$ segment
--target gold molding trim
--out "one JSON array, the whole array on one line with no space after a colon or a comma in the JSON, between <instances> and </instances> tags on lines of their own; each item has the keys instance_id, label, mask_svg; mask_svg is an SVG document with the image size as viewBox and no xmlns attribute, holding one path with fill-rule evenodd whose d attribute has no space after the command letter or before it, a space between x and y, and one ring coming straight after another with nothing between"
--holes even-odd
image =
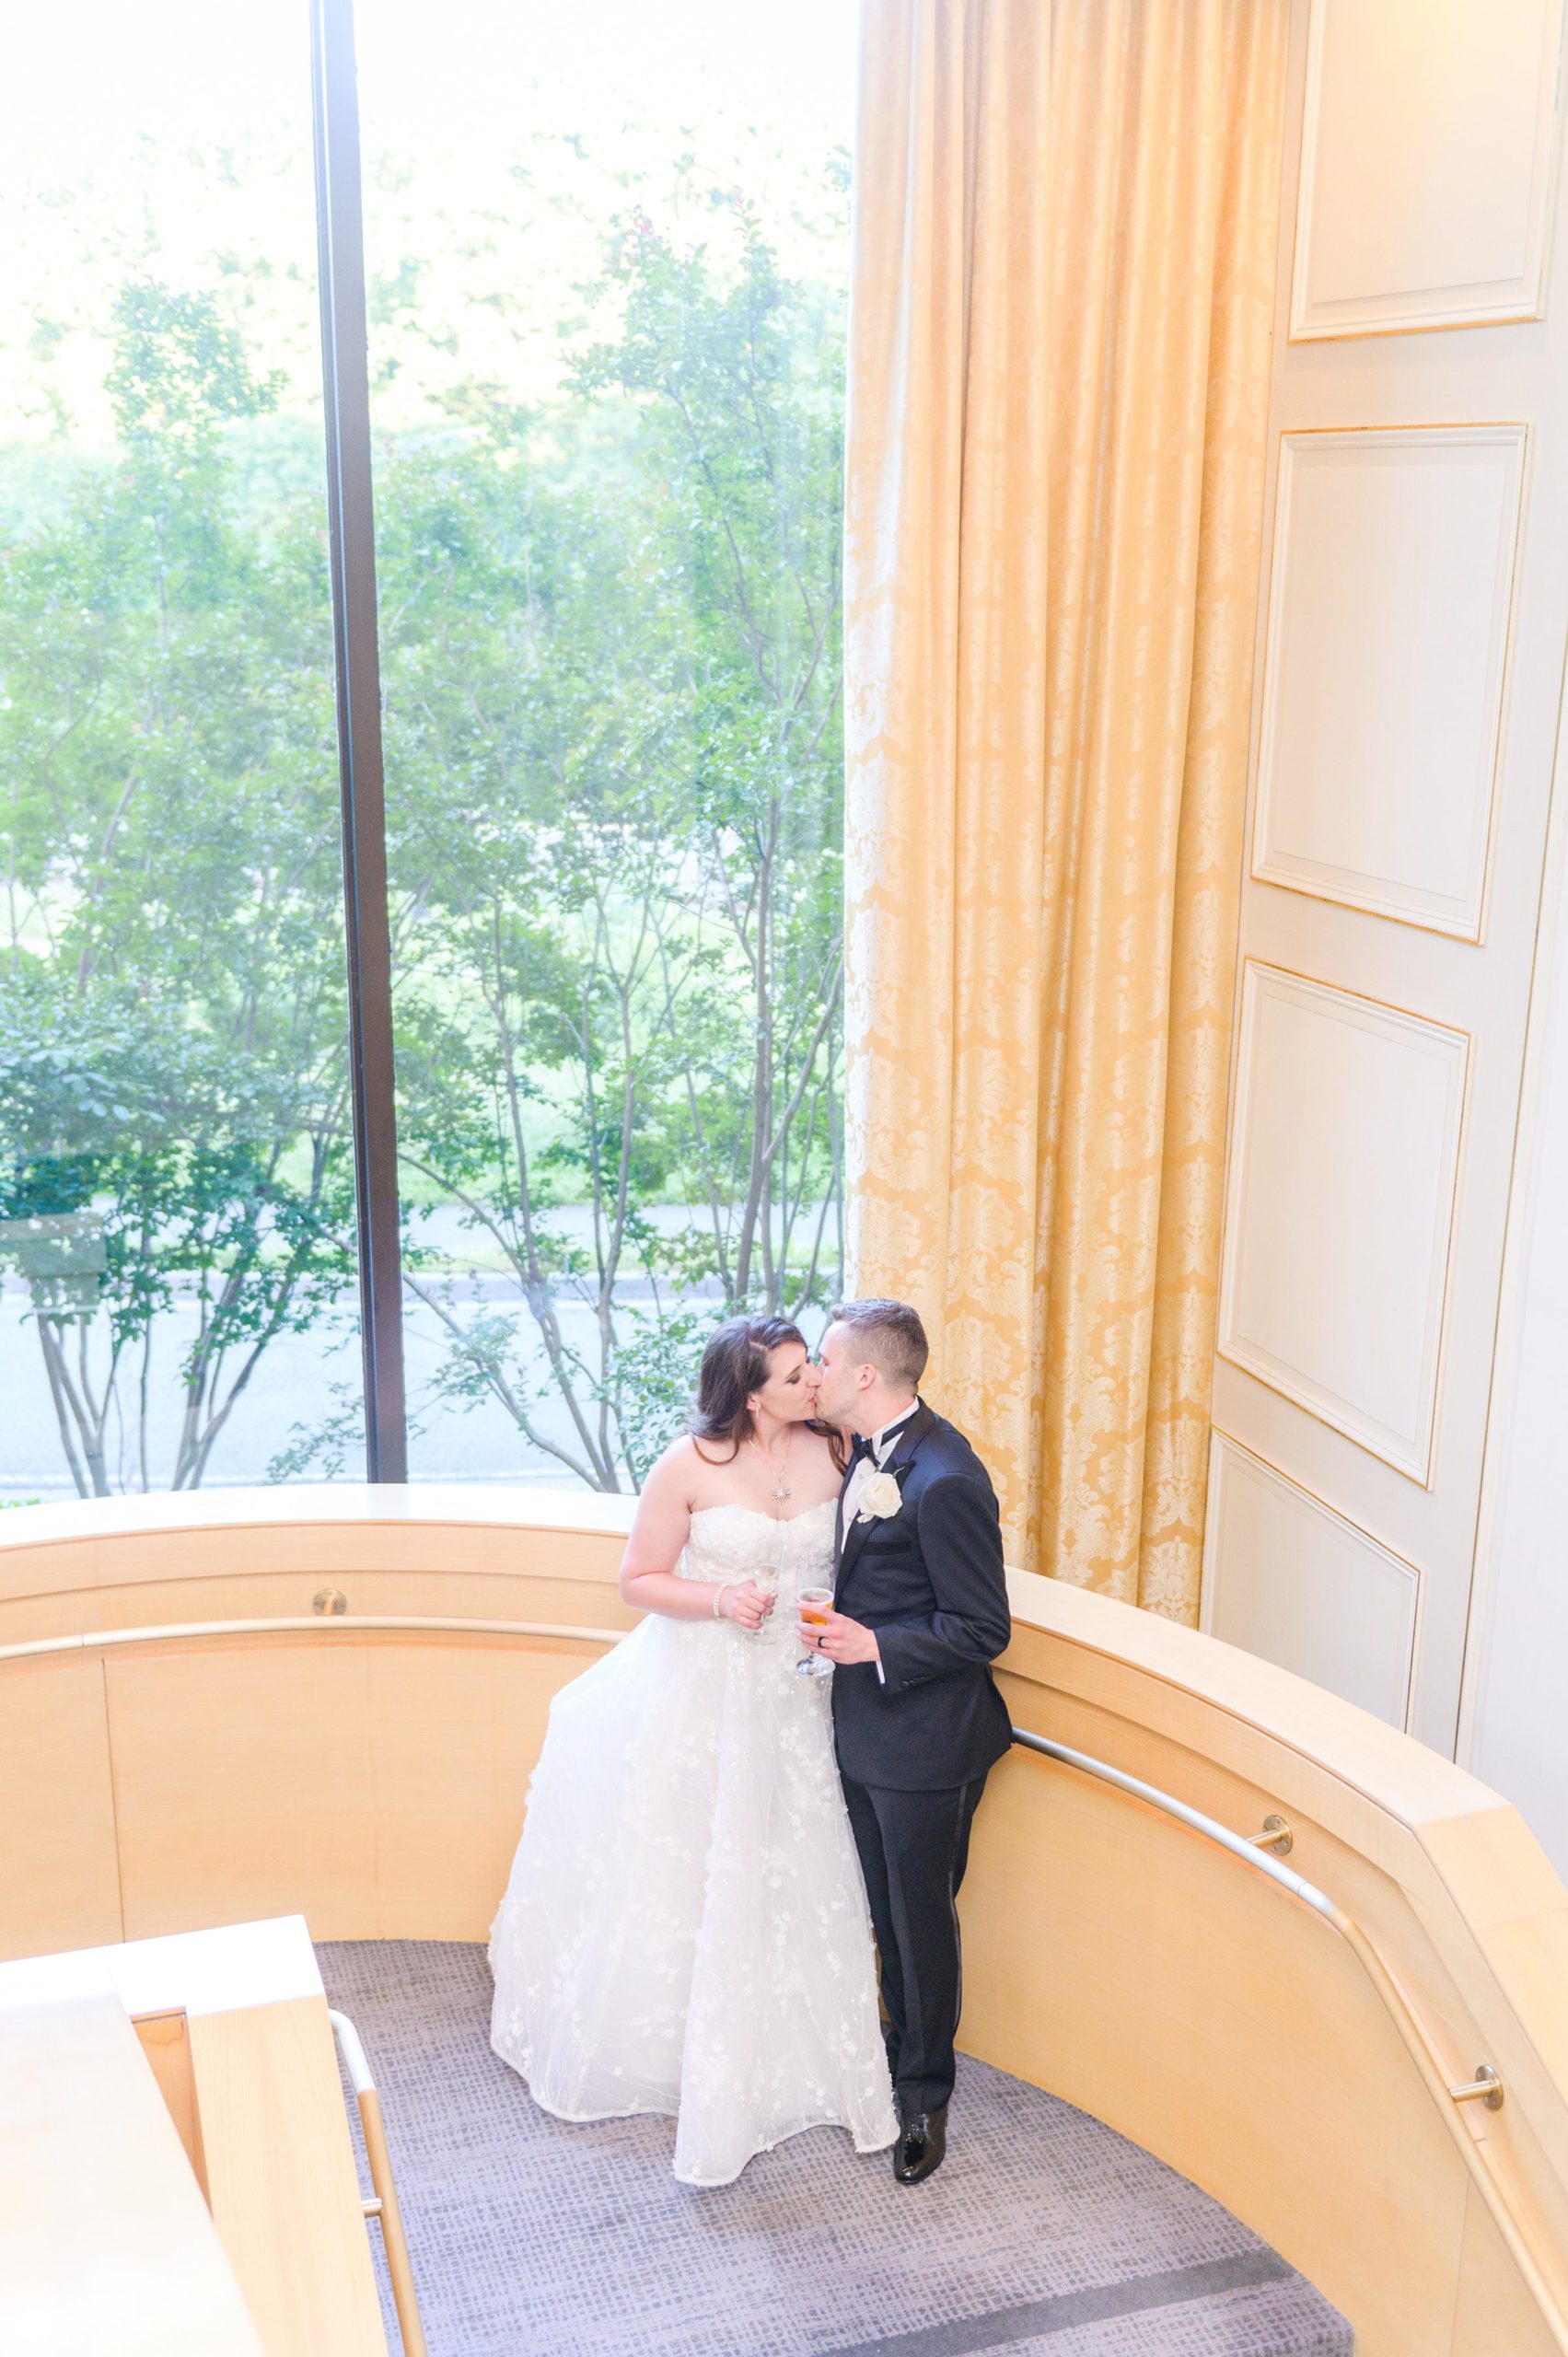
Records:
<instances>
[{"instance_id":1,"label":"gold molding trim","mask_svg":"<svg viewBox=\"0 0 1568 2357\"><path fill-rule=\"evenodd\" d=\"M1409 1735L1414 1710L1417 1663L1425 1615L1428 1585L1426 1570L1396 1549L1297 1476L1276 1464L1259 1448L1244 1441L1217 1423L1211 1422L1209 1497L1214 1495L1215 1445L1221 1443L1296 1493L1409 1575L1413 1590L1402 1714L1398 1724L1401 1731ZM1203 1633L1218 1636L1209 1621L1209 1598L1211 1592L1207 1535L1212 1523L1206 1526L1200 1627Z\"/></svg>"},{"instance_id":2,"label":"gold molding trim","mask_svg":"<svg viewBox=\"0 0 1568 2357\"><path fill-rule=\"evenodd\" d=\"M1257 738L1253 747L1248 856L1249 880L1438 937L1482 947L1486 939L1518 622L1527 492L1534 451L1531 421L1516 418L1469 419L1277 428L1272 509L1260 644ZM1287 446L1307 442L1385 441L1396 446L1422 435L1517 436L1518 459L1512 515L1507 520L1509 555L1503 603L1503 631L1473 925L1444 923L1323 884L1316 884L1268 868L1261 851L1266 796L1265 760L1270 740L1278 615L1279 555L1283 537Z\"/></svg>"},{"instance_id":3,"label":"gold molding trim","mask_svg":"<svg viewBox=\"0 0 1568 2357\"><path fill-rule=\"evenodd\" d=\"M1531 323L1546 317L1547 266L1552 242L1563 109L1562 96L1565 55L1563 0L1556 0L1543 11L1543 48L1550 53L1550 66L1535 77L1546 96L1545 136L1539 103L1533 127L1539 150L1538 184L1532 192L1527 259L1516 296L1501 295L1495 302L1445 310L1414 308L1405 318L1373 311L1359 319L1342 319L1308 324L1307 282L1309 268L1321 113L1324 26L1327 0L1309 0L1302 109L1302 133L1295 195L1292 262L1286 314L1286 341L1291 346L1400 334L1444 332L1458 329ZM1447 282L1456 294L1469 286L1508 282ZM1441 289L1409 289L1412 297ZM1399 290L1387 290L1379 299L1386 303Z\"/></svg>"},{"instance_id":4,"label":"gold molding trim","mask_svg":"<svg viewBox=\"0 0 1568 2357\"><path fill-rule=\"evenodd\" d=\"M1247 955L1238 970L1236 1065L1227 1127L1225 1202L1221 1243L1216 1356L1309 1417L1425 1490L1433 1488L1446 1368L1450 1306L1458 1239L1460 1190L1474 1063L1474 1034L1462 1027L1269 959ZM1225 1339L1225 1305L1231 1285L1233 1240L1236 1232L1237 1140L1244 1092L1243 1051L1250 978L1259 973L1273 974L1337 998L1353 1000L1427 1029L1442 1031L1463 1042L1451 1178L1446 1215L1446 1237L1440 1281L1437 1334L1433 1367L1431 1410L1423 1459L1404 1461L1376 1445L1365 1430L1330 1415L1286 1381L1237 1353Z\"/></svg>"}]
</instances>

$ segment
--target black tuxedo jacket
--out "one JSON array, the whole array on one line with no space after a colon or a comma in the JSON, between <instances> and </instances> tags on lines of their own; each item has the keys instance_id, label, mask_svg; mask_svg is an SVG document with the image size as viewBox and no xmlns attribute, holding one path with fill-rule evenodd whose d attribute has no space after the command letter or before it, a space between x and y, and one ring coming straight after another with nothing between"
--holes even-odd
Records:
<instances>
[{"instance_id":1,"label":"black tuxedo jacket","mask_svg":"<svg viewBox=\"0 0 1568 2357\"><path fill-rule=\"evenodd\" d=\"M858 1783L903 1790L935 1790L961 1785L981 1777L1010 1747L1010 1720L989 1666L1009 1643L1010 1625L997 1502L988 1473L965 1436L920 1402L881 1469L894 1474L901 1488L901 1510L885 1520L854 1519L841 1534L835 1608L877 1632L884 1679L873 1663L839 1666L831 1681L837 1758L843 1776Z\"/></svg>"}]
</instances>

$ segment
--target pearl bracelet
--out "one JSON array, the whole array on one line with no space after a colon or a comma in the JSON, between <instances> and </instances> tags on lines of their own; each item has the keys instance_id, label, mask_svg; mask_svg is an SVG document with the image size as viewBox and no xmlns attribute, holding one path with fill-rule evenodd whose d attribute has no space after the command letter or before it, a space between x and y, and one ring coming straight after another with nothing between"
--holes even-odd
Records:
<instances>
[{"instance_id":1,"label":"pearl bracelet","mask_svg":"<svg viewBox=\"0 0 1568 2357\"><path fill-rule=\"evenodd\" d=\"M734 1579L719 1583L713 1603L713 1617L716 1620L723 1617L722 1608L724 1596L729 1589L739 1583Z\"/></svg>"}]
</instances>

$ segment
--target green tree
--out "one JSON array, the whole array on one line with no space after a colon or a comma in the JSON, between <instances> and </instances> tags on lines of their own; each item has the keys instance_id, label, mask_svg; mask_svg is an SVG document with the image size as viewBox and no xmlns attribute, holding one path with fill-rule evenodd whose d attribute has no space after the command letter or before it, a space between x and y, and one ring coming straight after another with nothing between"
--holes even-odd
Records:
<instances>
[{"instance_id":1,"label":"green tree","mask_svg":"<svg viewBox=\"0 0 1568 2357\"><path fill-rule=\"evenodd\" d=\"M785 272L745 205L716 197L703 239L660 231L642 210L617 225L559 396L526 412L470 388L444 432L392 441L378 456L377 506L407 1280L412 1315L444 1336L445 1354L418 1417L497 1404L527 1444L599 1488L633 1487L679 1417L712 1322L740 1305L803 1310L837 1284L842 1260L839 587L842 319L831 287ZM196 1483L280 1335L331 1332L349 1312L354 1267L331 638L321 513L279 376L260 368L225 301L136 277L113 302L114 457L81 464L0 557L0 755L8 805L0 969L0 1260L24 1274L64 1455L81 1490ZM353 1399L336 1396L273 1462L279 1476L347 1462L359 1431ZM155 1461L152 1407L173 1381L180 1408L171 1461ZM265 513L256 496L273 424L281 459Z\"/></svg>"},{"instance_id":2,"label":"green tree","mask_svg":"<svg viewBox=\"0 0 1568 2357\"><path fill-rule=\"evenodd\" d=\"M65 1459L80 1492L195 1482L271 1341L308 1325L353 1277L335 781L324 565L314 536L294 525L273 547L237 522L236 467L226 427L266 415L279 387L258 375L215 300L137 280L119 294L111 374L119 447L113 465L86 474L61 521L12 546L0 575L0 755L7 785L7 935L0 954L0 1253L25 1273ZM158 1333L178 1305L189 1337L175 1356L181 1410L172 1466L154 1466L147 1443Z\"/></svg>"},{"instance_id":3,"label":"green tree","mask_svg":"<svg viewBox=\"0 0 1568 2357\"><path fill-rule=\"evenodd\" d=\"M841 1263L839 578L842 355L838 308L822 290L786 281L754 222L742 215L734 265L659 235L640 213L616 237L597 300L617 313L621 331L579 358L564 412L534 420L505 413L442 448L395 455L382 476L383 631L405 1163L426 1202L457 1204L481 1260L510 1279L517 1306L474 1308L416 1218L408 1282L449 1338L438 1388L454 1403L498 1402L535 1446L603 1489L634 1484L672 1426L711 1319L744 1304L799 1311L836 1283Z\"/></svg>"}]
</instances>

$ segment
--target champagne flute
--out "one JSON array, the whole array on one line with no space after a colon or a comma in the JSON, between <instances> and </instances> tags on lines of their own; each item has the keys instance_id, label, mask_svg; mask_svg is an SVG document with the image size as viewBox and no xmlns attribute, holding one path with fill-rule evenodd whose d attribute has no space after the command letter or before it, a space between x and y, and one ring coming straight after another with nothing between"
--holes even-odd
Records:
<instances>
[{"instance_id":1,"label":"champagne flute","mask_svg":"<svg viewBox=\"0 0 1568 2357\"><path fill-rule=\"evenodd\" d=\"M801 1588L797 1596L797 1607L801 1620L809 1627L824 1627L832 1609L834 1592L830 1585L812 1585ZM819 1678L830 1678L833 1672L833 1664L818 1651L807 1652L796 1666L796 1676Z\"/></svg>"},{"instance_id":2,"label":"champagne flute","mask_svg":"<svg viewBox=\"0 0 1568 2357\"><path fill-rule=\"evenodd\" d=\"M776 1567L763 1566L753 1570L749 1575L753 1584L766 1596L776 1599L779 1583L779 1573ZM767 1616L757 1629L747 1633L759 1636L767 1626Z\"/></svg>"}]
</instances>

